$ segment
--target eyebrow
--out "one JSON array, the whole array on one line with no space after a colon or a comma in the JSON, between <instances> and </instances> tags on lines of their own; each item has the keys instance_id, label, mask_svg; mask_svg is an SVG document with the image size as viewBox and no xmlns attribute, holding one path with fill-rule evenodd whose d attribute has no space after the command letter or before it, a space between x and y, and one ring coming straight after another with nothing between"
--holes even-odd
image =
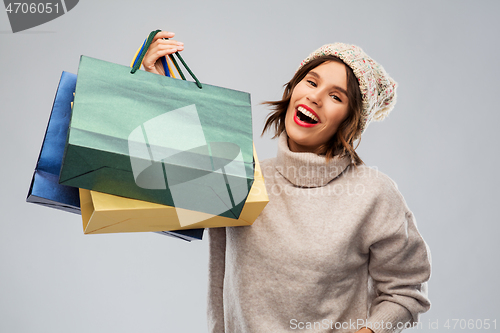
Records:
<instances>
[{"instance_id":1,"label":"eyebrow","mask_svg":"<svg viewBox=\"0 0 500 333\"><path fill-rule=\"evenodd\" d=\"M347 97L348 96L347 91L343 88L339 86L335 85L333 85L333 88L340 91L342 93ZM310 74L316 78L319 79L321 79L320 75L315 72L312 70L307 73Z\"/></svg>"}]
</instances>

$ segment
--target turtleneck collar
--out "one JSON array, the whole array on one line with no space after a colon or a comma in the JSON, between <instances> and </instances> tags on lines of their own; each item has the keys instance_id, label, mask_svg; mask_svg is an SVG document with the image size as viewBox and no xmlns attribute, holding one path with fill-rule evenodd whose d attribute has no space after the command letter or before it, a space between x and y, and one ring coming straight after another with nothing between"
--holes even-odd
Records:
<instances>
[{"instance_id":1,"label":"turtleneck collar","mask_svg":"<svg viewBox=\"0 0 500 333\"><path fill-rule=\"evenodd\" d=\"M279 173L294 185L302 187L320 187L326 185L341 174L351 162L349 157L340 157L336 156L327 162L326 157L308 152L301 152L299 153L290 151L288 144L288 137L285 132L279 136L278 147L278 152L275 167Z\"/></svg>"}]
</instances>

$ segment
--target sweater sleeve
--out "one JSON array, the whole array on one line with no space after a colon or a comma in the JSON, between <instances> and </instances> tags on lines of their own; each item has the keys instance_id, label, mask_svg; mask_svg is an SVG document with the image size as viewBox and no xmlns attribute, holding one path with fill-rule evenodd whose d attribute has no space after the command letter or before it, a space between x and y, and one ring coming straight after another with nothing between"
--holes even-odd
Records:
<instances>
[{"instance_id":1,"label":"sweater sleeve","mask_svg":"<svg viewBox=\"0 0 500 333\"><path fill-rule=\"evenodd\" d=\"M208 297L207 311L208 323L208 331L211 333L221 333L225 332L224 319L223 290L225 270L226 235L226 228L208 228L209 242L209 274Z\"/></svg>"},{"instance_id":2,"label":"sweater sleeve","mask_svg":"<svg viewBox=\"0 0 500 333\"><path fill-rule=\"evenodd\" d=\"M426 312L430 307L430 302L427 295L427 285L431 272L431 263L430 252L427 245L419 233L412 212L405 211L401 226L394 232L370 246L370 252L369 273L372 279L376 294L371 306L367 326L377 333L399 333L406 327L410 327L418 322L420 314Z\"/></svg>"}]
</instances>

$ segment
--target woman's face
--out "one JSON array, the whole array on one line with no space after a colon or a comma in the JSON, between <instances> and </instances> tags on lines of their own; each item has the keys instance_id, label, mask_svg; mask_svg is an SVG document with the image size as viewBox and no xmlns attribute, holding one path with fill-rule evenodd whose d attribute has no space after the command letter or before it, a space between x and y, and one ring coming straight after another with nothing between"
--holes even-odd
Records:
<instances>
[{"instance_id":1,"label":"woman's face","mask_svg":"<svg viewBox=\"0 0 500 333\"><path fill-rule=\"evenodd\" d=\"M289 138L288 144L291 151L298 152L311 152L318 153L318 148L329 141L336 132L339 126L348 114L347 81L346 69L344 64L330 61L322 64L313 69L297 84L292 93L285 120L285 126L287 134Z\"/></svg>"}]
</instances>

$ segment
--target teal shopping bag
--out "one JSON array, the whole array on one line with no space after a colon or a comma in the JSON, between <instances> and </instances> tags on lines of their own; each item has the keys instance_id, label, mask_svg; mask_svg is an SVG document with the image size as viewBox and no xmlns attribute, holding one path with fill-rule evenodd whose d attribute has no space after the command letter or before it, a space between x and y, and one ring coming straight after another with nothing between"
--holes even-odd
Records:
<instances>
[{"instance_id":1,"label":"teal shopping bag","mask_svg":"<svg viewBox=\"0 0 500 333\"><path fill-rule=\"evenodd\" d=\"M227 217L237 219L240 213L253 182L254 168L250 94L243 92L195 82L179 80L142 71L132 70L128 67L82 56L79 65L73 111L59 180L61 184ZM148 49L152 33L144 50Z\"/></svg>"}]
</instances>

